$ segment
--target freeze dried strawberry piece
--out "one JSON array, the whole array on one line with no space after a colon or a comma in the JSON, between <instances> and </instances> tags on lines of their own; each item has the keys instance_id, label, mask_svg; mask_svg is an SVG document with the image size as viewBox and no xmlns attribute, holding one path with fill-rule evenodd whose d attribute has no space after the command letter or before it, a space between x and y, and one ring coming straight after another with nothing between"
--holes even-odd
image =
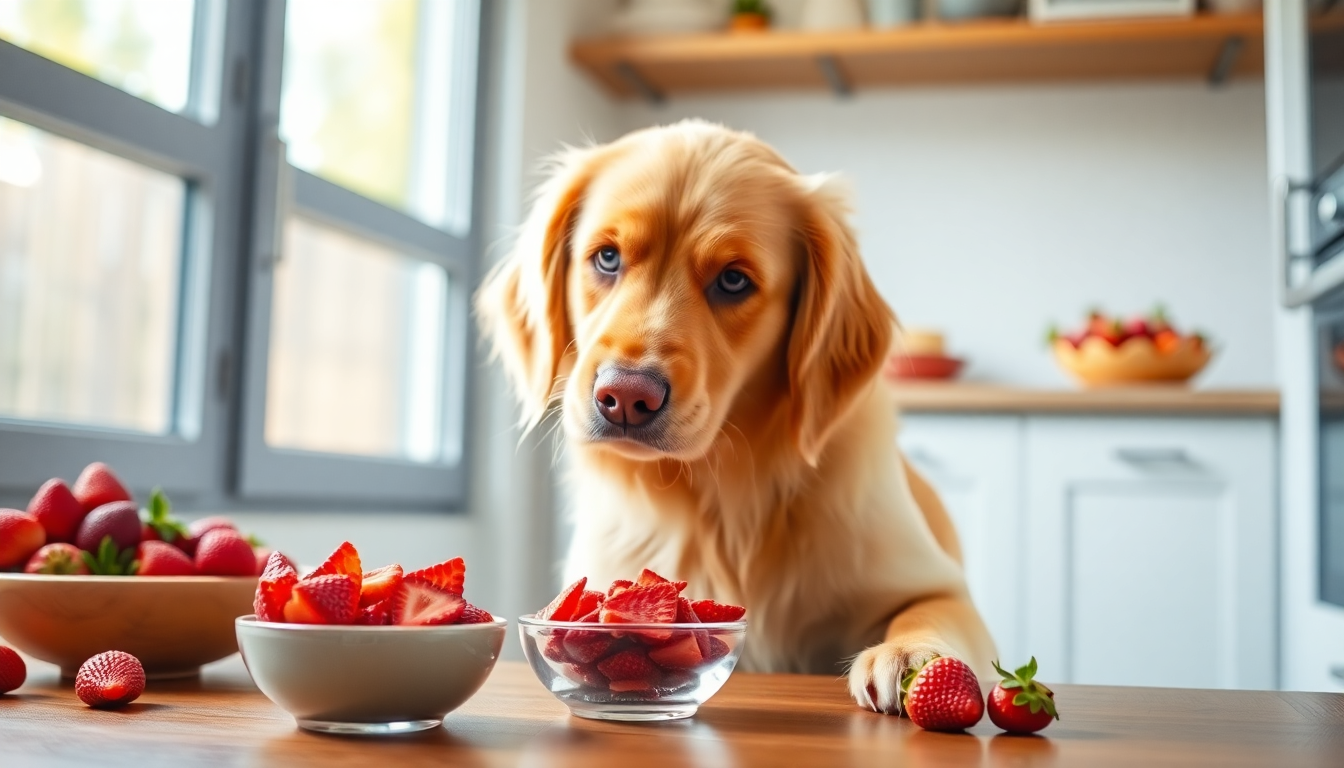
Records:
<instances>
[{"instance_id":1,"label":"freeze dried strawberry piece","mask_svg":"<svg viewBox=\"0 0 1344 768\"><path fill-rule=\"evenodd\" d=\"M607 597L611 597L620 592L633 586L634 586L634 582L629 580L622 579L618 579L613 581L607 592Z\"/></svg>"},{"instance_id":2,"label":"freeze dried strawberry piece","mask_svg":"<svg viewBox=\"0 0 1344 768\"><path fill-rule=\"evenodd\" d=\"M556 621L572 621L579 616L578 609L587 581L587 577L582 577L565 589L547 606L537 614L537 619Z\"/></svg>"},{"instance_id":3,"label":"freeze dried strawberry piece","mask_svg":"<svg viewBox=\"0 0 1344 768\"><path fill-rule=\"evenodd\" d=\"M600 619L600 607L595 608L590 612L575 620L578 622L587 623L599 623Z\"/></svg>"},{"instance_id":4,"label":"freeze dried strawberry piece","mask_svg":"<svg viewBox=\"0 0 1344 768\"><path fill-rule=\"evenodd\" d=\"M614 654L597 663L598 670L610 681L642 681L651 682L660 678L660 672L658 668L645 653L637 649L627 649Z\"/></svg>"},{"instance_id":5,"label":"freeze dried strawberry piece","mask_svg":"<svg viewBox=\"0 0 1344 768\"><path fill-rule=\"evenodd\" d=\"M465 564L463 558L457 557L438 564L407 574L405 578L417 578L430 583L436 587L452 594L462 595L465 578Z\"/></svg>"},{"instance_id":6,"label":"freeze dried strawberry piece","mask_svg":"<svg viewBox=\"0 0 1344 768\"><path fill-rule=\"evenodd\" d=\"M699 600L692 603L693 608L700 621L706 623L728 622L740 620L744 616L746 611L744 607L718 603L712 600Z\"/></svg>"},{"instance_id":7,"label":"freeze dried strawberry piece","mask_svg":"<svg viewBox=\"0 0 1344 768\"><path fill-rule=\"evenodd\" d=\"M579 663L586 664L596 661L606 655L616 640L610 632L582 630L568 630L562 639L564 650L569 659Z\"/></svg>"},{"instance_id":8,"label":"freeze dried strawberry piece","mask_svg":"<svg viewBox=\"0 0 1344 768\"><path fill-rule=\"evenodd\" d=\"M466 604L460 595L447 592L424 580L408 577L403 579L397 590L389 599L389 610L392 625L441 625L454 623L464 612Z\"/></svg>"},{"instance_id":9,"label":"freeze dried strawberry piece","mask_svg":"<svg viewBox=\"0 0 1344 768\"><path fill-rule=\"evenodd\" d=\"M701 664L704 659L700 646L696 638L691 633L686 633L681 639L664 646L649 651L648 657L658 665L666 669L691 669Z\"/></svg>"},{"instance_id":10,"label":"freeze dried strawberry piece","mask_svg":"<svg viewBox=\"0 0 1344 768\"><path fill-rule=\"evenodd\" d=\"M357 550L349 541L342 543L327 559L324 563L311 573L304 577L304 581L328 575L343 575L349 577L354 583L357 590L361 587L363 573L359 556Z\"/></svg>"},{"instance_id":11,"label":"freeze dried strawberry piece","mask_svg":"<svg viewBox=\"0 0 1344 768\"><path fill-rule=\"evenodd\" d=\"M598 669L595 664L579 664L567 663L561 669L561 674L567 679L579 685L599 689L606 689L608 685L608 680Z\"/></svg>"},{"instance_id":12,"label":"freeze dried strawberry piece","mask_svg":"<svg viewBox=\"0 0 1344 768\"><path fill-rule=\"evenodd\" d=\"M575 617L583 617L599 609L606 597L605 593L585 589L581 594L580 598L574 612Z\"/></svg>"},{"instance_id":13,"label":"freeze dried strawberry piece","mask_svg":"<svg viewBox=\"0 0 1344 768\"><path fill-rule=\"evenodd\" d=\"M600 610L600 620L604 623L672 623L676 617L677 609L677 589L670 583L657 583L645 586L636 585L606 599Z\"/></svg>"},{"instance_id":14,"label":"freeze dried strawberry piece","mask_svg":"<svg viewBox=\"0 0 1344 768\"><path fill-rule=\"evenodd\" d=\"M378 626L389 624L389 616L387 608L387 601L382 601L363 607L355 619L355 624L359 625Z\"/></svg>"},{"instance_id":15,"label":"freeze dried strawberry piece","mask_svg":"<svg viewBox=\"0 0 1344 768\"><path fill-rule=\"evenodd\" d=\"M462 614L457 620L456 624L468 624L491 623L494 621L494 617L488 612L481 608L467 603L464 608Z\"/></svg>"},{"instance_id":16,"label":"freeze dried strawberry piece","mask_svg":"<svg viewBox=\"0 0 1344 768\"><path fill-rule=\"evenodd\" d=\"M686 598L678 598L676 623L701 623L692 606L691 602ZM699 630L693 630L690 634L696 639L702 657L708 657L711 651L709 640L710 636L709 631Z\"/></svg>"},{"instance_id":17,"label":"freeze dried strawberry piece","mask_svg":"<svg viewBox=\"0 0 1344 768\"><path fill-rule=\"evenodd\" d=\"M397 564L393 564L362 574L360 597L360 607L366 607L382 602L394 594L403 579L403 568Z\"/></svg>"},{"instance_id":18,"label":"freeze dried strawberry piece","mask_svg":"<svg viewBox=\"0 0 1344 768\"><path fill-rule=\"evenodd\" d=\"M716 660L727 656L730 652L730 647L723 640L718 637L710 635L709 639L710 649L709 653L705 654L705 660L710 661Z\"/></svg>"},{"instance_id":19,"label":"freeze dried strawberry piece","mask_svg":"<svg viewBox=\"0 0 1344 768\"><path fill-rule=\"evenodd\" d=\"M549 660L557 662L567 662L571 661L565 648L563 643L566 632L562 630L551 633L546 639L542 647L542 655Z\"/></svg>"},{"instance_id":20,"label":"freeze dried strawberry piece","mask_svg":"<svg viewBox=\"0 0 1344 768\"><path fill-rule=\"evenodd\" d=\"M675 581L667 579L649 569L645 568L641 572L637 578L635 584L641 586L647 586L660 583L670 583L674 585L678 593L684 590L687 585L687 581Z\"/></svg>"}]
</instances>

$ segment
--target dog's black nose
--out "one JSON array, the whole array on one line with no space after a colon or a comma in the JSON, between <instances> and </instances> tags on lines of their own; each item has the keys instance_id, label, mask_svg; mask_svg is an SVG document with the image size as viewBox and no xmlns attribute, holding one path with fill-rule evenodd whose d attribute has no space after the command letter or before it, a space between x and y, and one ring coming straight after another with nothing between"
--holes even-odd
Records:
<instances>
[{"instance_id":1,"label":"dog's black nose","mask_svg":"<svg viewBox=\"0 0 1344 768\"><path fill-rule=\"evenodd\" d=\"M594 384L594 396L597 409L609 423L631 427L638 427L651 421L659 415L668 398L670 387L663 378L648 370L609 367L599 371Z\"/></svg>"}]
</instances>

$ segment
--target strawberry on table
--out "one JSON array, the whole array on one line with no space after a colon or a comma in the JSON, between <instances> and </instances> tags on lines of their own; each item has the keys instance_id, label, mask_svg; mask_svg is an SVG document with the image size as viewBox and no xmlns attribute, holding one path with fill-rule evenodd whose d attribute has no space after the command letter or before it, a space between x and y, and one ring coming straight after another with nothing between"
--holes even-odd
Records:
<instances>
[{"instance_id":1,"label":"strawberry on table","mask_svg":"<svg viewBox=\"0 0 1344 768\"><path fill-rule=\"evenodd\" d=\"M435 625L452 624L463 614L466 604L460 595L445 591L425 580L407 577L403 579L396 591L389 599L389 611L392 625Z\"/></svg>"},{"instance_id":2,"label":"strawberry on table","mask_svg":"<svg viewBox=\"0 0 1344 768\"><path fill-rule=\"evenodd\" d=\"M564 589L550 604L537 613L537 619L557 621L573 621L579 616L578 611L587 581L587 577L581 577L580 579Z\"/></svg>"},{"instance_id":3,"label":"strawberry on table","mask_svg":"<svg viewBox=\"0 0 1344 768\"><path fill-rule=\"evenodd\" d=\"M407 574L406 578L416 578L430 583L442 590L453 594L462 595L465 577L465 564L463 558L456 557L441 563Z\"/></svg>"},{"instance_id":4,"label":"strawberry on table","mask_svg":"<svg viewBox=\"0 0 1344 768\"><path fill-rule=\"evenodd\" d=\"M911 670L902 682L904 708L911 721L928 731L960 731L975 725L983 716L985 705L976 676L965 663L954 657L936 657L917 670Z\"/></svg>"},{"instance_id":5,"label":"strawberry on table","mask_svg":"<svg viewBox=\"0 0 1344 768\"><path fill-rule=\"evenodd\" d=\"M25 681L27 672L24 660L13 650L4 646L0 646L0 695L4 695L21 687Z\"/></svg>"},{"instance_id":6,"label":"strawberry on table","mask_svg":"<svg viewBox=\"0 0 1344 768\"><path fill-rule=\"evenodd\" d=\"M89 706L99 708L116 708L132 702L143 692L145 685L145 673L139 660L131 654L113 650L93 656L80 667L75 680L75 687L78 697Z\"/></svg>"},{"instance_id":7,"label":"strawberry on table","mask_svg":"<svg viewBox=\"0 0 1344 768\"><path fill-rule=\"evenodd\" d=\"M198 542L195 563L200 574L218 576L253 576L256 571L256 560L251 546L237 531L225 529L215 529L204 534Z\"/></svg>"},{"instance_id":8,"label":"strawberry on table","mask_svg":"<svg viewBox=\"0 0 1344 768\"><path fill-rule=\"evenodd\" d=\"M74 496L64 481L58 478L53 478L42 485L27 505L27 513L37 519L46 532L46 541L56 543L73 541L79 526L86 514L86 510Z\"/></svg>"},{"instance_id":9,"label":"strawberry on table","mask_svg":"<svg viewBox=\"0 0 1344 768\"><path fill-rule=\"evenodd\" d=\"M138 566L135 571L136 575L147 576L182 576L195 575L197 571L191 559L181 550L171 544L159 540L143 541L137 550L136 559Z\"/></svg>"},{"instance_id":10,"label":"strawberry on table","mask_svg":"<svg viewBox=\"0 0 1344 768\"><path fill-rule=\"evenodd\" d=\"M46 532L39 520L24 512L13 509L0 509L0 568L10 568L27 562L46 542Z\"/></svg>"},{"instance_id":11,"label":"strawberry on table","mask_svg":"<svg viewBox=\"0 0 1344 768\"><path fill-rule=\"evenodd\" d=\"M998 727L1010 733L1023 734L1033 733L1044 728L1059 717L1052 692L1048 687L1034 680L1037 669L1037 660L1033 656L1029 663L1009 674L994 661L994 668L1003 678L990 693L988 701L988 713L991 720Z\"/></svg>"},{"instance_id":12,"label":"strawberry on table","mask_svg":"<svg viewBox=\"0 0 1344 768\"><path fill-rule=\"evenodd\" d=\"M392 564L363 574L361 579L360 604L361 608L382 602L393 595L403 580L403 568L397 564Z\"/></svg>"},{"instance_id":13,"label":"strawberry on table","mask_svg":"<svg viewBox=\"0 0 1344 768\"><path fill-rule=\"evenodd\" d=\"M54 575L85 575L91 573L83 558L83 553L75 545L68 543L60 542L44 545L30 558L24 569L24 573Z\"/></svg>"},{"instance_id":14,"label":"strawberry on table","mask_svg":"<svg viewBox=\"0 0 1344 768\"><path fill-rule=\"evenodd\" d=\"M109 466L101 462L94 462L85 467L76 480L71 492L87 513L99 507L112 502L129 501L133 498Z\"/></svg>"},{"instance_id":15,"label":"strawberry on table","mask_svg":"<svg viewBox=\"0 0 1344 768\"><path fill-rule=\"evenodd\" d=\"M259 580L253 609L260 621L285 622L285 607L291 596L293 588L298 581L298 574L290 561L282 553L274 552L269 558Z\"/></svg>"},{"instance_id":16,"label":"strawberry on table","mask_svg":"<svg viewBox=\"0 0 1344 768\"><path fill-rule=\"evenodd\" d=\"M289 599L283 609L284 620L291 623L320 624L353 624L358 612L359 587L350 576L341 573L305 578L294 585Z\"/></svg>"}]
</instances>

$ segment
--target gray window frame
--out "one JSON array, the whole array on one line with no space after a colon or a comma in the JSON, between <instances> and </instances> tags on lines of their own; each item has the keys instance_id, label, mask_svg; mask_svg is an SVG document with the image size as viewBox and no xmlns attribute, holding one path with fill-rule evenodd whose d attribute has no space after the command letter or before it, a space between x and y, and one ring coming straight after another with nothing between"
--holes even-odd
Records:
<instances>
[{"instance_id":1,"label":"gray window frame","mask_svg":"<svg viewBox=\"0 0 1344 768\"><path fill-rule=\"evenodd\" d=\"M470 144L472 207L468 234L459 238L283 163L277 136L285 0L256 3L197 0L191 100L180 115L0 39L0 114L182 178L188 181L173 430L162 436L82 425L0 418L0 505L20 506L39 484L55 474L70 480L88 461L107 460L136 492L158 484L186 508L295 509L354 507L457 509L465 502L468 471L466 453L459 449L447 464L425 465L412 462L275 449L262 440L271 293L271 271L277 222L287 209L374 238L442 266L450 275L449 315L446 330L444 427L449 445L466 446L472 358L469 306L479 255L482 128L489 1L479 2L472 139ZM292 203L281 199L280 184L291 179Z\"/></svg>"}]
</instances>

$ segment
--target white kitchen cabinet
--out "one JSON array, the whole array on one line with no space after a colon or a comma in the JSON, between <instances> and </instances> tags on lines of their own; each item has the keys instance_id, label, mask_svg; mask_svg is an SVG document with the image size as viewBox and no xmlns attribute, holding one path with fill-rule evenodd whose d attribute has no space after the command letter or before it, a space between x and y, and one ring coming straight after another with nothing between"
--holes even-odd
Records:
<instances>
[{"instance_id":1,"label":"white kitchen cabinet","mask_svg":"<svg viewBox=\"0 0 1344 768\"><path fill-rule=\"evenodd\" d=\"M1271 689L1276 686L1276 427L1272 418L916 414L904 416L900 442L907 456L938 491L955 520L961 538L972 596L994 635L1002 659L1013 665L1037 655L1045 680L1074 683Z\"/></svg>"},{"instance_id":2,"label":"white kitchen cabinet","mask_svg":"<svg viewBox=\"0 0 1344 768\"><path fill-rule=\"evenodd\" d=\"M1024 565L1019 555L1023 543L1019 521L1022 486L1022 419L1011 416L941 416L908 415L903 417L900 442L906 457L935 488L954 521L960 538L971 596L988 625L1003 660L1026 660L1018 608Z\"/></svg>"},{"instance_id":3,"label":"white kitchen cabinet","mask_svg":"<svg viewBox=\"0 0 1344 768\"><path fill-rule=\"evenodd\" d=\"M1275 426L1267 419L1033 418L1026 422L1024 515L1027 567L1023 593L1032 610L1024 632L1027 646L1051 667L1052 678L1075 683L1270 689L1276 685Z\"/></svg>"}]
</instances>

